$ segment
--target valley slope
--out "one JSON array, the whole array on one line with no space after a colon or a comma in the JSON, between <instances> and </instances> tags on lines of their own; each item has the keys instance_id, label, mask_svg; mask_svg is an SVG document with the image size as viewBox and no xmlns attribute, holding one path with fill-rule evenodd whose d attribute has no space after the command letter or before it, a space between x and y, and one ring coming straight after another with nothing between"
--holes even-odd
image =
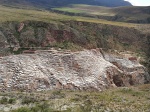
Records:
<instances>
[{"instance_id":1,"label":"valley slope","mask_svg":"<svg viewBox=\"0 0 150 112\"><path fill-rule=\"evenodd\" d=\"M73 7L61 8L65 14L56 13L52 10L44 10L44 8L49 8L55 6L49 6L50 0L29 0L0 0L0 7L0 112L36 112L40 111L47 112L87 112L116 111L129 112L139 112L143 111L148 112L150 108L150 84L150 71L150 26L146 20L149 15L149 7L125 7L111 8L82 5L73 5ZM121 18L119 18L113 21L109 21L108 16L113 16L116 14L122 14ZM88 9L88 14L83 17L83 12ZM138 24L138 20L142 19L144 24ZM91 14L95 9L96 15ZM135 21L127 21L128 18ZM66 0L67 1L63 3L70 3L70 1ZM118 21L126 21L124 22L116 22ZM82 2L78 0L75 2ZM137 18L139 14L141 17ZM70 11L68 15L68 10Z\"/></svg>"},{"instance_id":2,"label":"valley slope","mask_svg":"<svg viewBox=\"0 0 150 112\"><path fill-rule=\"evenodd\" d=\"M84 87L98 90L102 90L106 88L112 87L109 82L113 83L117 86L124 86L148 83L150 79L147 70L149 66L149 62L147 61L149 54L149 27L142 25L120 22L115 22L94 18L83 17L75 16L74 17L55 13L44 10L22 9L15 8L3 6L0 9L0 14L3 16L0 16L0 45L1 49L0 54L2 58L0 62L1 66L1 90L7 90L20 88L25 90L26 87L30 88L31 80L26 79L26 82L23 82L24 78L29 76L27 74L35 70L35 72L30 74L36 79L38 76L39 78L38 86L35 83L36 91L39 87L48 89L52 87L51 81L56 81L49 79L45 81L45 78L50 77L58 79L54 85L60 84L60 86L63 85L75 88L81 88L81 91ZM103 73L99 72L100 62L97 64L95 60L91 61L95 58L104 61L104 70L108 75L107 77L96 80L96 84L91 82L93 76L94 77L104 75ZM68 85L73 78L72 82L77 79L81 77L85 77L92 75L87 81L84 85L84 80L77 82L82 83L81 85L75 84ZM91 53L90 49L96 49L101 48L107 54L106 57L98 51L97 55L95 51ZM51 48L60 50L64 53L61 54L49 53ZM68 72L68 66L71 66L67 63L73 62L75 64L73 65L72 72ZM63 72L65 75L61 75L69 78L64 85L63 80L64 78L59 75ZM115 69L111 69L114 74L109 73L107 69L115 66ZM103 81L105 78L105 86L103 86L97 82L98 81ZM34 54L40 50L49 50L45 53L41 52L38 54ZM120 53L124 52L125 57L118 57L119 54L114 53ZM82 63L85 62L84 58L87 54L87 64ZM32 65L32 62L34 62L34 66L26 68L27 65ZM143 63L147 68L147 69L139 63L139 61ZM65 53L65 50L70 50L70 53ZM22 83L24 83L28 86L21 86ZM117 76L117 82L115 79L113 76ZM41 76L35 74L45 74ZM76 73L78 77L73 77ZM66 58L66 55L69 56L69 59ZM116 82L111 82L111 80L115 80ZM97 67L89 67L93 65ZM106 67L108 62L109 67ZM70 76L65 76L67 73ZM84 49L89 50L85 52ZM57 73L54 71L58 69ZM147 30L143 31L143 28ZM52 64L46 64L47 62ZM133 64L133 66L127 66ZM87 72L88 69L91 72ZM17 60L14 62L15 58ZM13 78L13 73L15 75ZM129 57L125 56L129 55ZM23 60L25 59L29 61ZM54 61L54 63L50 62ZM58 72L59 70L62 72Z\"/></svg>"},{"instance_id":3,"label":"valley slope","mask_svg":"<svg viewBox=\"0 0 150 112\"><path fill-rule=\"evenodd\" d=\"M62 13L68 15L72 15L77 16L75 15L82 16L96 18L109 20L112 21L118 21L134 23L150 23L150 7L133 6L121 7L110 8L110 7L95 6L91 5L77 4L79 5L72 5L67 7L53 8L53 11L60 13Z\"/></svg>"}]
</instances>

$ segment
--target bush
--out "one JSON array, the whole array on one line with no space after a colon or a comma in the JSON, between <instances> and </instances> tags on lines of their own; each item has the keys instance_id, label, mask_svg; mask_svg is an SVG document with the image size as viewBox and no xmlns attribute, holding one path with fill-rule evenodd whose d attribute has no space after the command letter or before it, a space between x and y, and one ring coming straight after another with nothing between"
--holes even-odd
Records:
<instances>
[{"instance_id":1,"label":"bush","mask_svg":"<svg viewBox=\"0 0 150 112\"><path fill-rule=\"evenodd\" d=\"M0 104L14 104L16 101L16 99L12 98L8 99L7 97L2 97L0 101Z\"/></svg>"},{"instance_id":2,"label":"bush","mask_svg":"<svg viewBox=\"0 0 150 112\"><path fill-rule=\"evenodd\" d=\"M8 98L4 97L2 97L2 99L0 101L1 104L7 104L8 102Z\"/></svg>"},{"instance_id":3,"label":"bush","mask_svg":"<svg viewBox=\"0 0 150 112\"><path fill-rule=\"evenodd\" d=\"M31 110L33 112L38 112L40 109L40 107L36 106L34 107L32 107Z\"/></svg>"},{"instance_id":4,"label":"bush","mask_svg":"<svg viewBox=\"0 0 150 112\"><path fill-rule=\"evenodd\" d=\"M91 100L86 100L83 104L85 105L80 105L80 107L82 111L83 112L91 112L92 111L92 107L93 105Z\"/></svg>"},{"instance_id":5,"label":"bush","mask_svg":"<svg viewBox=\"0 0 150 112\"><path fill-rule=\"evenodd\" d=\"M24 97L22 100L22 104L28 104L37 102L38 101L34 98L30 97Z\"/></svg>"},{"instance_id":6,"label":"bush","mask_svg":"<svg viewBox=\"0 0 150 112\"><path fill-rule=\"evenodd\" d=\"M21 108L11 111L13 112L33 112L27 107L22 107Z\"/></svg>"},{"instance_id":7,"label":"bush","mask_svg":"<svg viewBox=\"0 0 150 112\"><path fill-rule=\"evenodd\" d=\"M51 97L54 99L55 98L59 98L57 99L61 98L59 99L64 98L65 98L65 94L63 93L59 90L57 91L55 91L53 92Z\"/></svg>"},{"instance_id":8,"label":"bush","mask_svg":"<svg viewBox=\"0 0 150 112\"><path fill-rule=\"evenodd\" d=\"M81 99L79 98L73 98L71 99L70 100L70 101L75 102L81 101Z\"/></svg>"},{"instance_id":9,"label":"bush","mask_svg":"<svg viewBox=\"0 0 150 112\"><path fill-rule=\"evenodd\" d=\"M124 88L118 91L121 92L125 94L129 94L133 96L143 96L143 93L138 91L136 91L130 88Z\"/></svg>"},{"instance_id":10,"label":"bush","mask_svg":"<svg viewBox=\"0 0 150 112\"><path fill-rule=\"evenodd\" d=\"M16 99L12 98L11 97L8 101L9 104L14 104L16 101Z\"/></svg>"},{"instance_id":11,"label":"bush","mask_svg":"<svg viewBox=\"0 0 150 112\"><path fill-rule=\"evenodd\" d=\"M40 112L53 112L51 108L50 109L50 105L46 102L44 102L42 103L38 105L37 104L37 108L39 108Z\"/></svg>"},{"instance_id":12,"label":"bush","mask_svg":"<svg viewBox=\"0 0 150 112\"><path fill-rule=\"evenodd\" d=\"M46 102L42 102L42 103L30 108L26 107L22 107L18 109L11 111L12 112L57 112L50 108L50 105Z\"/></svg>"}]
</instances>

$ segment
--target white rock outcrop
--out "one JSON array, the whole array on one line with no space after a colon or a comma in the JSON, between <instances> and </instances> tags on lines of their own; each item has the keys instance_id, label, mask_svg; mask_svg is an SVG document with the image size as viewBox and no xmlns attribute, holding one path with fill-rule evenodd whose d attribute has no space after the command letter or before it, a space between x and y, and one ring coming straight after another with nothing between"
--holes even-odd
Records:
<instances>
[{"instance_id":1,"label":"white rock outcrop","mask_svg":"<svg viewBox=\"0 0 150 112\"><path fill-rule=\"evenodd\" d=\"M55 50L43 51L37 51L33 54L25 54L8 56L0 58L0 90L3 91L20 90L33 91L50 90L55 89L88 90L97 90L101 91L107 88L119 86L126 86L145 83L146 79L145 76L149 74L146 72L145 67L141 65L136 61L132 61L126 58L120 58L114 55L106 53L99 49L94 49L92 50L87 50L75 52L63 52Z\"/></svg>"}]
</instances>

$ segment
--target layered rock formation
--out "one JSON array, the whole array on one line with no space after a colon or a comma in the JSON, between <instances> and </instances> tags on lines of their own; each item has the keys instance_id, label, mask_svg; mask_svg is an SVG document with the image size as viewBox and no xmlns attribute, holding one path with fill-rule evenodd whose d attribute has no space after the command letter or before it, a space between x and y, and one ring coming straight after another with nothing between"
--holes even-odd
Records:
<instances>
[{"instance_id":1,"label":"layered rock formation","mask_svg":"<svg viewBox=\"0 0 150 112\"><path fill-rule=\"evenodd\" d=\"M148 74L144 66L138 63L136 59L131 58L129 59L122 56L117 56L113 54L107 53L100 49L95 49L91 50L85 50L76 52L64 51L51 50L45 51L37 51L31 52L35 54L29 54L13 55L0 58L0 90L3 91L17 90L38 91L45 90L60 89L83 90L97 90L101 91L107 88L121 86L128 86L138 84L142 84L149 80ZM29 51L24 53L30 53Z\"/></svg>"},{"instance_id":2,"label":"layered rock formation","mask_svg":"<svg viewBox=\"0 0 150 112\"><path fill-rule=\"evenodd\" d=\"M124 51L128 50L132 51L145 52L147 51L149 46L147 42L148 40L146 35L141 34L141 32L132 28L116 26L101 24L84 22L72 21L62 21L62 23L49 23L37 21L25 21L20 23L18 22L9 22L1 23L0 26L0 56L4 56L15 53L15 54L22 53L23 50L28 48L35 47L53 47L58 48L75 50L100 48L113 49Z\"/></svg>"}]
</instances>

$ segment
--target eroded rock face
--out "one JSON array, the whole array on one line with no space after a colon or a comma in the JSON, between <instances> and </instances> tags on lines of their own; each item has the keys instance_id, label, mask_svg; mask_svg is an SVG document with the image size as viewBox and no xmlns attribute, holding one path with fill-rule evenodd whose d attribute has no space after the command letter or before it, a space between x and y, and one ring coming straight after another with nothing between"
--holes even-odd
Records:
<instances>
[{"instance_id":1,"label":"eroded rock face","mask_svg":"<svg viewBox=\"0 0 150 112\"><path fill-rule=\"evenodd\" d=\"M99 49L94 49L92 50L87 50L75 52L65 52L53 50L45 51L37 51L33 54L27 54L8 56L0 58L0 90L3 91L8 90L6 91L13 90L21 90L36 91L58 89L84 90L97 90L101 91L107 88L119 86L126 86L145 83L145 81L150 79L150 78L146 77L148 74L143 66L136 61L132 61L126 58L120 58L110 54L106 53Z\"/></svg>"}]
</instances>

